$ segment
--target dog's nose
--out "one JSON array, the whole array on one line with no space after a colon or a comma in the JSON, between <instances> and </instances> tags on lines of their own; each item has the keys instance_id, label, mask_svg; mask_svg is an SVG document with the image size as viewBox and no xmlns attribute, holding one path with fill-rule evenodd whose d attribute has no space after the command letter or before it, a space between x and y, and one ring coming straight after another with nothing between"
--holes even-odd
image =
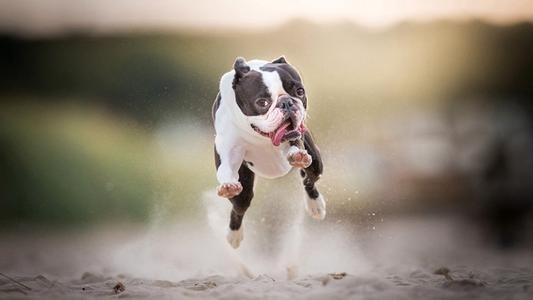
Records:
<instances>
[{"instance_id":1,"label":"dog's nose","mask_svg":"<svg viewBox=\"0 0 533 300\"><path fill-rule=\"evenodd\" d=\"M293 99L289 96L283 95L282 97L281 95L278 99L277 107L287 111L290 111L291 109L295 104Z\"/></svg>"}]
</instances>

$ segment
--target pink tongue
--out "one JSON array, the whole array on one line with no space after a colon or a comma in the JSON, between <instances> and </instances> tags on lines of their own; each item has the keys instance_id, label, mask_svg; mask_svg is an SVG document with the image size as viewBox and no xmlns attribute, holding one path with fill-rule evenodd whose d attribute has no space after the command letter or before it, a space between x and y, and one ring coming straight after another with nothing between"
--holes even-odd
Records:
<instances>
[{"instance_id":1,"label":"pink tongue","mask_svg":"<svg viewBox=\"0 0 533 300\"><path fill-rule=\"evenodd\" d=\"M279 146L284 136L287 131L287 128L290 124L290 122L285 122L287 123L282 124L276 131L271 133L270 136L271 139L274 146Z\"/></svg>"}]
</instances>

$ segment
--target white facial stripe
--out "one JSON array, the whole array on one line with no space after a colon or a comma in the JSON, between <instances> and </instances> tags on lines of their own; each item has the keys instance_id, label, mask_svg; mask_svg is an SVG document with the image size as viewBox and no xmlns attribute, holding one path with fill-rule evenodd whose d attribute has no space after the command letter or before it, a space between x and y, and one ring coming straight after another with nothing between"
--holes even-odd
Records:
<instances>
[{"instance_id":1,"label":"white facial stripe","mask_svg":"<svg viewBox=\"0 0 533 300\"><path fill-rule=\"evenodd\" d=\"M262 75L262 79L264 83L268 90L271 94L273 102L269 110L270 113L274 109L277 104L278 96L284 94L288 93L283 89L283 85L281 79L279 75L276 71L264 71L260 69L265 65L271 62L260 60L252 60L247 63L251 69L261 73Z\"/></svg>"},{"instance_id":2,"label":"white facial stripe","mask_svg":"<svg viewBox=\"0 0 533 300\"><path fill-rule=\"evenodd\" d=\"M287 94L283 88L281 79L280 78L279 74L275 71L270 72L260 71L261 72L263 81L271 95L273 102L271 106L270 111L277 105L278 97L283 94Z\"/></svg>"}]
</instances>

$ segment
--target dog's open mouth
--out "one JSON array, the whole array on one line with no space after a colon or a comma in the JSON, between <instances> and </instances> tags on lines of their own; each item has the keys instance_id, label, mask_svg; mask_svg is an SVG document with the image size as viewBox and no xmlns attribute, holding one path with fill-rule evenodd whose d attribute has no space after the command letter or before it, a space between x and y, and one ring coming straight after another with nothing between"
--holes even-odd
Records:
<instances>
[{"instance_id":1,"label":"dog's open mouth","mask_svg":"<svg viewBox=\"0 0 533 300\"><path fill-rule=\"evenodd\" d=\"M296 119L291 117L281 123L279 127L271 132L265 132L261 131L258 127L252 124L251 126L254 130L260 134L265 137L270 138L274 146L279 146L282 142L287 141L295 140L301 137L302 134L305 130L303 123L298 127L296 125Z\"/></svg>"}]
</instances>

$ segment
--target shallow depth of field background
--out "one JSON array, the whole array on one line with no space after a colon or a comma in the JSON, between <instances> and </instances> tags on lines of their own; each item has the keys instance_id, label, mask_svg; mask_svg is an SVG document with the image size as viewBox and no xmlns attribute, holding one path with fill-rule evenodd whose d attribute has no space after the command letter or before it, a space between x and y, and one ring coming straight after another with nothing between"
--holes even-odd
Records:
<instances>
[{"instance_id":1,"label":"shallow depth of field background","mask_svg":"<svg viewBox=\"0 0 533 300\"><path fill-rule=\"evenodd\" d=\"M491 248L531 247L533 195L533 24L522 20L502 24L474 18L398 22L386 27L373 28L342 20L322 23L298 18L265 28L201 28L177 27L170 29L137 28L104 31L81 27L52 34L33 34L4 27L0 40L0 232L82 231L99 226L145 226L155 219L165 224L201 217L202 193L216 186L212 146L214 132L210 117L211 105L217 93L219 76L230 69L235 57L274 59L283 55L302 72L310 102L308 123L322 152L326 170L318 186L328 200L327 223L340 223L377 235L381 225L391 219L418 216L463 220ZM251 211L267 202L287 201L278 190L273 198L272 189L279 186L291 193L302 186L260 180ZM252 212L246 217L260 219L265 216Z\"/></svg>"}]
</instances>

